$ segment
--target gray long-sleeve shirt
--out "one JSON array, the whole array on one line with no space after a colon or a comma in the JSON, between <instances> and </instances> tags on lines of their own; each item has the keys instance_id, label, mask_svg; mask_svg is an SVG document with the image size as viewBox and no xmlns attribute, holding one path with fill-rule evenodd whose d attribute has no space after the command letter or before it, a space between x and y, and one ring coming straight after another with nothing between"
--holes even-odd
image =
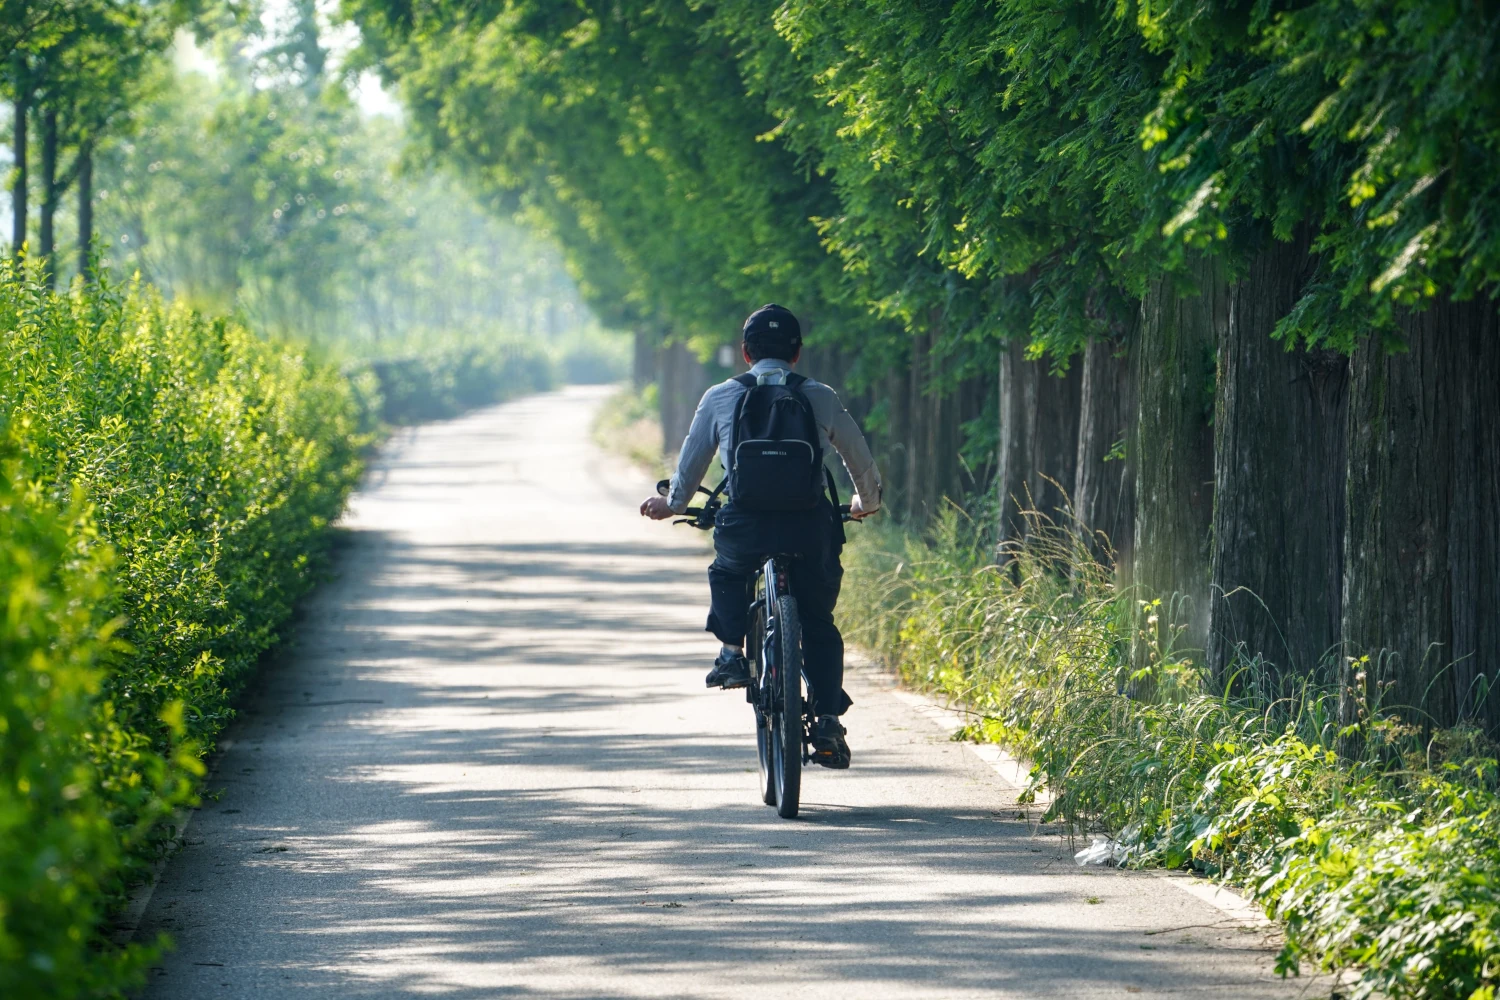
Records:
<instances>
[{"instance_id":1,"label":"gray long-sleeve shirt","mask_svg":"<svg viewBox=\"0 0 1500 1000\"><path fill-rule=\"evenodd\" d=\"M711 464L714 451L718 449L722 465L727 471L733 465L729 453L736 403L748 389L731 379L709 388L701 399L680 452L668 499L670 507L678 513L684 511ZM841 458L866 511L873 511L879 507L882 487L878 469L864 436L833 390L809 378L801 388L812 410L822 436L822 455L826 458L830 444ZM789 371L787 362L767 359L755 363L749 372L759 377L775 371Z\"/></svg>"}]
</instances>

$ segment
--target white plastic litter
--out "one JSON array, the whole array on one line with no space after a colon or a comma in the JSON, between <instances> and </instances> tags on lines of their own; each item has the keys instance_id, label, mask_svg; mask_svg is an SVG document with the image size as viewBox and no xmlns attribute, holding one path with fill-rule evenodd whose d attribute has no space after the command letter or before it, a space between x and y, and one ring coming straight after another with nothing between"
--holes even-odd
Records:
<instances>
[{"instance_id":1,"label":"white plastic litter","mask_svg":"<svg viewBox=\"0 0 1500 1000\"><path fill-rule=\"evenodd\" d=\"M1124 860L1128 854L1128 848L1109 837L1101 835L1095 835L1090 846L1075 854L1075 862L1080 866L1095 864L1116 864Z\"/></svg>"}]
</instances>

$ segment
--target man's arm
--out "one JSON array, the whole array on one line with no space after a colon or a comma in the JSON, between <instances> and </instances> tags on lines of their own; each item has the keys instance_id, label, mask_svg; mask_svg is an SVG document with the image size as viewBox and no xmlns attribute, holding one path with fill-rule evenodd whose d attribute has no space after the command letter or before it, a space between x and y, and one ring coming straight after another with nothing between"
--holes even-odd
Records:
<instances>
[{"instance_id":1,"label":"man's arm","mask_svg":"<svg viewBox=\"0 0 1500 1000\"><path fill-rule=\"evenodd\" d=\"M698 405L679 454L676 470L672 477L668 503L672 511L679 514L685 511L712 462L718 443L718 429L711 398L718 387L714 387L705 392Z\"/></svg>"},{"instance_id":2,"label":"man's arm","mask_svg":"<svg viewBox=\"0 0 1500 1000\"><path fill-rule=\"evenodd\" d=\"M879 472L865 437L855 421L842 404L834 390L820 383L809 397L814 404L815 415L844 464L850 476L864 512L868 514L878 510L881 504L882 484Z\"/></svg>"}]
</instances>

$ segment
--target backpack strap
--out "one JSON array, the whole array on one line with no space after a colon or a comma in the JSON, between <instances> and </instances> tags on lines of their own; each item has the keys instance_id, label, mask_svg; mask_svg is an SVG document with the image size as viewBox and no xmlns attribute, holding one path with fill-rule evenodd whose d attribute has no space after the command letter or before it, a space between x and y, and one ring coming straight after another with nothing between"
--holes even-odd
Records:
<instances>
[{"instance_id":1,"label":"backpack strap","mask_svg":"<svg viewBox=\"0 0 1500 1000\"><path fill-rule=\"evenodd\" d=\"M754 388L758 383L757 377L751 373L747 372L733 377L731 380L743 386L746 391L741 393L736 403L731 426L731 438L729 452L732 463L737 452L739 427L745 404L750 389ZM733 468L725 470L725 477L720 486L728 483Z\"/></svg>"},{"instance_id":2,"label":"backpack strap","mask_svg":"<svg viewBox=\"0 0 1500 1000\"><path fill-rule=\"evenodd\" d=\"M704 504L711 504L725 489L729 481L729 476L727 472L708 496Z\"/></svg>"},{"instance_id":3,"label":"backpack strap","mask_svg":"<svg viewBox=\"0 0 1500 1000\"><path fill-rule=\"evenodd\" d=\"M785 383L787 387L801 396L808 409L808 413L812 414L811 402L807 399L803 390L803 385L809 381L809 377L793 372L789 372ZM827 466L823 464L828 494L836 511L839 505L839 497L834 476ZM816 419L814 414L814 431L817 432Z\"/></svg>"}]
</instances>

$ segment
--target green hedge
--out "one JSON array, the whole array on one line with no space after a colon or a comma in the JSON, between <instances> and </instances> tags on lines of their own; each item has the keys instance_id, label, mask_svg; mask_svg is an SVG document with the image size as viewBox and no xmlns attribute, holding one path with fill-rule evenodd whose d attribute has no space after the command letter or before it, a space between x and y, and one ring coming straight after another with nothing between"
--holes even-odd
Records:
<instances>
[{"instance_id":1,"label":"green hedge","mask_svg":"<svg viewBox=\"0 0 1500 1000\"><path fill-rule=\"evenodd\" d=\"M850 542L842 614L848 634L900 669L909 681L955 698L977 712L965 735L1006 744L1034 763L1033 782L1053 793L1047 816L1080 832L1103 831L1118 841L1130 866L1186 867L1231 880L1263 906L1287 932L1279 967L1292 974L1303 961L1360 972L1348 995L1441 1000L1493 1000L1500 981L1500 795L1495 746L1476 729L1427 731L1385 711L1364 710L1350 726L1339 725L1339 690L1303 680L1280 682L1254 660L1242 664L1233 697L1215 693L1160 622L1168 618L1156 602L1135 607L1073 530L1038 522L1026 543L998 554L988 513L972 520L952 510L924 537L873 524ZM1144 668L1129 650L1146 648Z\"/></svg>"},{"instance_id":2,"label":"green hedge","mask_svg":"<svg viewBox=\"0 0 1500 1000\"><path fill-rule=\"evenodd\" d=\"M167 818L192 797L200 756L230 716L230 701L286 622L296 600L315 582L331 523L357 479L366 442L356 387L338 371L235 325L168 305L144 286L54 296L20 274L0 269L0 460L0 585L7 597L0 642L0 996L111 996L135 980L153 947L112 948L105 940L109 915L171 833ZM375 397L367 375L362 394Z\"/></svg>"},{"instance_id":3,"label":"green hedge","mask_svg":"<svg viewBox=\"0 0 1500 1000\"><path fill-rule=\"evenodd\" d=\"M554 363L540 346L520 340L502 340L487 344L446 347L416 356L384 359L360 363L351 372L369 371L374 377L379 394L378 414L388 424L403 425L455 416L469 409L497 402L525 393L550 388L554 382Z\"/></svg>"}]
</instances>

